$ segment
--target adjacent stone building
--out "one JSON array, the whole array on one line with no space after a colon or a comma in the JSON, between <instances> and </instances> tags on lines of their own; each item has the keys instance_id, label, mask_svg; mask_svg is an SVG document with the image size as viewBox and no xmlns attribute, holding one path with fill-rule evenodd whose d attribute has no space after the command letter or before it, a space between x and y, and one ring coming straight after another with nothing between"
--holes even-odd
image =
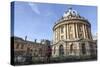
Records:
<instances>
[{"instance_id":1,"label":"adjacent stone building","mask_svg":"<svg viewBox=\"0 0 100 67\"><path fill-rule=\"evenodd\" d=\"M92 38L91 29L91 25L89 21L85 18L79 15L79 13L71 8L69 8L68 11L65 12L61 19L59 19L56 23L53 28L53 35L54 33L53 38L52 53L52 57L56 57L63 56L67 57L68 56L90 56L88 57L95 55L96 55L95 45L96 45L93 40Z\"/></svg>"},{"instance_id":2,"label":"adjacent stone building","mask_svg":"<svg viewBox=\"0 0 100 67\"><path fill-rule=\"evenodd\" d=\"M49 51L51 47L50 45L50 41L48 40L44 40L46 39L41 40L41 42L40 43L36 42L36 39L34 42L26 40L25 38L25 40L21 38L17 37L14 37L14 62L17 63L17 62L20 63L24 62L24 63L28 62L39 61L37 60L44 61L45 61L48 56L51 55L51 51Z\"/></svg>"}]
</instances>

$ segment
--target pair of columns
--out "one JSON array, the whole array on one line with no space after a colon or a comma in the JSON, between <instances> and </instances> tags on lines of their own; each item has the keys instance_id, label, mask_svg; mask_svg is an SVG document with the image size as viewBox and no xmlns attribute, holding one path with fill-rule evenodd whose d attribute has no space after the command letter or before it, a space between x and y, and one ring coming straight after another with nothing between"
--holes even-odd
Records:
<instances>
[{"instance_id":1,"label":"pair of columns","mask_svg":"<svg viewBox=\"0 0 100 67\"><path fill-rule=\"evenodd\" d=\"M72 24L68 24L64 25L63 24L64 28L63 27L64 31L65 32L61 33L61 28L59 26L54 32L54 41L56 42L60 40L61 40L61 36L63 36L65 40L66 39L70 39L72 36L72 40L74 38L80 38L79 35L80 35L79 32L80 34L79 28L80 28L76 22L76 24L74 23ZM91 32L91 28L86 25L87 24L82 24L81 27L82 25L82 29L81 33L84 38L88 39L92 39ZM71 31L70 29L71 26ZM73 35L70 35L71 34Z\"/></svg>"}]
</instances>

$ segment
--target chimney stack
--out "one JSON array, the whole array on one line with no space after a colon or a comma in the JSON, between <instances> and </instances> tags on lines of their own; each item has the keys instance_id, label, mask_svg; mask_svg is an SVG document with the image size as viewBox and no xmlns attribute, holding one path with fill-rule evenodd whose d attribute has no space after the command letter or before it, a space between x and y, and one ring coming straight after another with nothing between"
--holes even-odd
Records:
<instances>
[{"instance_id":1,"label":"chimney stack","mask_svg":"<svg viewBox=\"0 0 100 67\"><path fill-rule=\"evenodd\" d=\"M35 39L34 41L36 44L37 40L37 39Z\"/></svg>"},{"instance_id":2,"label":"chimney stack","mask_svg":"<svg viewBox=\"0 0 100 67\"><path fill-rule=\"evenodd\" d=\"M25 42L27 40L27 36L25 36Z\"/></svg>"}]
</instances>

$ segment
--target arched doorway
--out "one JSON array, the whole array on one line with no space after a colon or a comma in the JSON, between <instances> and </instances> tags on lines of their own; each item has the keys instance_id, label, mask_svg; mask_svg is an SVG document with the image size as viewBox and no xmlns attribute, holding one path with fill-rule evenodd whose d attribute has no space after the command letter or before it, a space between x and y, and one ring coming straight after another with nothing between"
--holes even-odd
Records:
<instances>
[{"instance_id":1,"label":"arched doorway","mask_svg":"<svg viewBox=\"0 0 100 67\"><path fill-rule=\"evenodd\" d=\"M59 56L63 56L64 54L64 50L63 45L60 45L59 48Z\"/></svg>"},{"instance_id":2,"label":"arched doorway","mask_svg":"<svg viewBox=\"0 0 100 67\"><path fill-rule=\"evenodd\" d=\"M84 42L82 45L82 54L86 54L86 48Z\"/></svg>"},{"instance_id":3,"label":"arched doorway","mask_svg":"<svg viewBox=\"0 0 100 67\"><path fill-rule=\"evenodd\" d=\"M70 53L73 53L73 42L70 46Z\"/></svg>"}]
</instances>

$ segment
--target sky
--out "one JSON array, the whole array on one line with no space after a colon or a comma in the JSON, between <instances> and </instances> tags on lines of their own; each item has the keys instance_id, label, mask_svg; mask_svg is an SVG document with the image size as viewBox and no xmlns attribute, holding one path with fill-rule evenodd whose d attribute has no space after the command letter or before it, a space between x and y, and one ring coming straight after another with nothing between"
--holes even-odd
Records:
<instances>
[{"instance_id":1,"label":"sky","mask_svg":"<svg viewBox=\"0 0 100 67\"><path fill-rule=\"evenodd\" d=\"M90 6L74 5L62 4L58 4L42 3L26 2L14 2L14 23L13 21L14 25L14 36L17 36L23 38L24 40L26 35L27 36L27 40L35 41L33 40L36 39L39 41L42 39L46 39L51 40L53 39L53 31L52 29L56 21L60 19L63 15L66 10L68 10L69 7L72 7L72 9L76 10L79 14L87 19L88 19L91 24L91 29L93 36L96 32L97 34L97 7L95 6Z\"/></svg>"}]
</instances>

